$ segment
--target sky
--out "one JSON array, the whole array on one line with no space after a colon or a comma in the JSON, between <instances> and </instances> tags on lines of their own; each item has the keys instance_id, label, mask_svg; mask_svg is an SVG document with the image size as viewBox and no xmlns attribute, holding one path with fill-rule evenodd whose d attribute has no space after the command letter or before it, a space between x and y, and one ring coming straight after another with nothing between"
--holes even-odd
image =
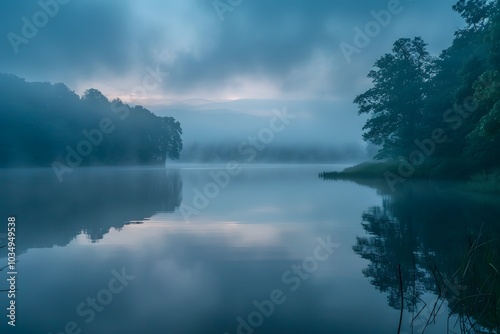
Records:
<instances>
[{"instance_id":1,"label":"sky","mask_svg":"<svg viewBox=\"0 0 500 334\"><path fill-rule=\"evenodd\" d=\"M62 82L81 95L88 88L97 88L110 98L118 97L127 102L143 105L162 115L170 114L182 121L188 138L195 138L199 125L194 121L201 112L225 112L268 118L277 104L300 116L298 123L308 122L307 126L287 136L317 143L360 143L364 119L358 116L353 99L371 86L366 76L375 61L390 49L397 38L423 36L434 56L450 45L454 33L464 22L451 8L456 0L221 0L4 0L0 16L0 72L12 73L32 81ZM242 124L232 124L231 138L254 130ZM218 133L221 139L229 135L228 124L220 124L207 132ZM360 30L368 36L356 44L355 38ZM356 47L356 51L346 57L345 46Z\"/></svg>"}]
</instances>

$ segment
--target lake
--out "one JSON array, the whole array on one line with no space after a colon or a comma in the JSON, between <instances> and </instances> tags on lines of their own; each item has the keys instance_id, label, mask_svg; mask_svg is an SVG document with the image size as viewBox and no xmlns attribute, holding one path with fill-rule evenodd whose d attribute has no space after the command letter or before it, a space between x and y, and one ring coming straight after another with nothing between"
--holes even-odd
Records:
<instances>
[{"instance_id":1,"label":"lake","mask_svg":"<svg viewBox=\"0 0 500 334\"><path fill-rule=\"evenodd\" d=\"M0 170L2 234L7 232L7 217L16 216L16 266L15 327L9 326L7 292L0 292L1 317L0 332L5 333L327 333L397 333L403 303L401 333L420 333L426 324L425 333L459 332L461 322L477 318L473 311L460 314L454 306L462 287L451 278L475 235L496 235L500 208L498 197L460 192L450 183L407 181L394 191L387 190L382 182L323 181L318 176L319 172L343 169L341 165L258 165L254 166L196 165L173 165L167 169L143 168L81 168L68 175L61 184L50 169ZM6 269L0 273L0 289L8 289ZM7 250L0 249L0 268L7 264ZM485 327L487 317L476 325ZM8 243L3 234L0 245Z\"/></svg>"}]
</instances>

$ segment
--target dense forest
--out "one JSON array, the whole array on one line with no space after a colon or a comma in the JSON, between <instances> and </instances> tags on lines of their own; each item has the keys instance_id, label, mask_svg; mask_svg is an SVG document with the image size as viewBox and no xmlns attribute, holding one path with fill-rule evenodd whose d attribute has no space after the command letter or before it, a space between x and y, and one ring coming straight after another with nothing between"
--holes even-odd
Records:
<instances>
[{"instance_id":1,"label":"dense forest","mask_svg":"<svg viewBox=\"0 0 500 334\"><path fill-rule=\"evenodd\" d=\"M391 162L393 167L392 180L412 175L429 176L439 178L465 178L482 173L494 173L500 166L500 5L498 0L460 0L452 8L465 19L465 26L456 32L451 46L441 52L439 56L432 56L427 49L427 45L421 37L399 39L394 43L392 51L379 58L368 75L374 85L356 98L354 102L359 106L359 114L367 114L369 118L364 127L364 139L378 146L379 150L375 158Z\"/></svg>"},{"instance_id":2,"label":"dense forest","mask_svg":"<svg viewBox=\"0 0 500 334\"><path fill-rule=\"evenodd\" d=\"M140 106L130 106L117 99L110 101L98 90L88 89L81 97L63 84L31 83L13 75L0 74L0 139L1 143L0 167L38 166L54 168L59 175L72 168L82 165L106 165L161 164L167 159L178 159L183 146L181 135L182 131L180 123L171 117L160 117Z\"/></svg>"}]
</instances>

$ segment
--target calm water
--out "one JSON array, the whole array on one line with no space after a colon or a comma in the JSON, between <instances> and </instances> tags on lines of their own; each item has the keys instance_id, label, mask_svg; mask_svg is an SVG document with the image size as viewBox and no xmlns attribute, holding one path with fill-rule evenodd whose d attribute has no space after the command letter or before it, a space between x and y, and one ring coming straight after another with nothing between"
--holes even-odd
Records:
<instances>
[{"instance_id":1,"label":"calm water","mask_svg":"<svg viewBox=\"0 0 500 334\"><path fill-rule=\"evenodd\" d=\"M495 197L456 193L449 184L407 183L392 193L379 184L323 181L316 176L323 170L338 170L342 166L288 166L272 165L244 168L239 174L220 178L217 186L212 177L225 167L188 165L169 170L141 169L79 169L67 175L63 183L59 183L51 170L0 171L2 233L6 233L7 217L15 214L17 258L16 328L7 325L7 293L0 292L1 316L0 333L178 333L397 333L401 306L401 293L398 269L400 264L404 283L404 310L401 332L418 333L431 309L423 303L431 305L438 299L430 267L436 265L445 272L453 270L454 256L468 237L482 229L494 229L500 208ZM450 296L425 333L444 333L456 322L456 315L448 316ZM6 248L0 250L1 268L7 263ZM7 288L5 268L1 274L0 289ZM0 245L7 243L4 235Z\"/></svg>"}]
</instances>

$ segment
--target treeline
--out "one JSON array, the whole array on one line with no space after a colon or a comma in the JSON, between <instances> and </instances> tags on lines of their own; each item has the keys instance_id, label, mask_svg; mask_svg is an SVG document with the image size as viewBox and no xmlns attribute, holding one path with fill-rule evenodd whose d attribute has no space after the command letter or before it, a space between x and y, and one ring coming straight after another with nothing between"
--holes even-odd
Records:
<instances>
[{"instance_id":1,"label":"treeline","mask_svg":"<svg viewBox=\"0 0 500 334\"><path fill-rule=\"evenodd\" d=\"M380 147L376 158L394 161L400 164L399 172L406 178L416 170L431 176L460 178L483 172L488 173L500 168L500 0L460 0L452 8L464 18L466 24L464 28L456 31L452 45L435 58L427 50L427 45L422 38L402 38L395 42L392 51L378 59L368 76L372 81L373 87L357 97L354 102L359 106L359 114L368 114L369 118L364 127L364 139Z\"/></svg>"},{"instance_id":2,"label":"treeline","mask_svg":"<svg viewBox=\"0 0 500 334\"><path fill-rule=\"evenodd\" d=\"M159 117L140 106L130 106L117 99L110 102L99 90L89 89L81 97L62 84L38 83L30 83L14 75L0 74L0 140L1 144L0 167L37 166L53 167L59 174L81 165L93 165L158 164L168 159L178 159L182 148L182 130L179 122L171 117Z\"/></svg>"}]
</instances>

